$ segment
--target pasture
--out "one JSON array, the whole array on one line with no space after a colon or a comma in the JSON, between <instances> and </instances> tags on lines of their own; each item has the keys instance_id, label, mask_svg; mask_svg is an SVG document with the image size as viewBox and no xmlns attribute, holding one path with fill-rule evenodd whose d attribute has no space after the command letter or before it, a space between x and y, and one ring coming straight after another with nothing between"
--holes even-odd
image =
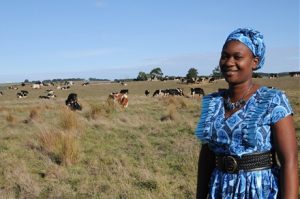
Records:
<instances>
[{"instance_id":1,"label":"pasture","mask_svg":"<svg viewBox=\"0 0 300 199\"><path fill-rule=\"evenodd\" d=\"M195 198L197 162L200 144L193 133L200 115L200 109L201 97L190 98L190 87L202 87L206 94L216 91L220 88L226 88L226 83L223 79L212 83L207 83L188 85L176 81L128 82L126 87L116 83L109 83L93 82L86 87L77 82L68 90L56 90L55 86L44 87L40 89L33 89L27 85L18 89L29 90L28 98L17 99L16 94L19 90L8 90L6 85L0 85L0 89L4 94L0 99L0 198L102 198L106 199L159 198ZM283 77L276 79L254 79L256 83L285 90L293 107L295 124L298 138L300 137L300 78ZM125 88L129 90L128 98L130 103L126 109L107 101L108 94ZM155 89L182 88L186 97L151 97ZM83 106L82 111L73 112L66 108L65 103L67 97L70 92L78 93L78 102ZM53 89L57 97L52 99L39 99L38 96L45 94L46 89ZM145 89L150 89L150 96L146 97L144 93Z\"/></svg>"}]
</instances>

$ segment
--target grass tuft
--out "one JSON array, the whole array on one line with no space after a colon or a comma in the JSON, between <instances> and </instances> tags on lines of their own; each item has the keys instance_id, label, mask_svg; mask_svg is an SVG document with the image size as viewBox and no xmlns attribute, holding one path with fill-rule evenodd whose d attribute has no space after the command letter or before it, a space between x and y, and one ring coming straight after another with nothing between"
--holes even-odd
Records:
<instances>
[{"instance_id":1,"label":"grass tuft","mask_svg":"<svg viewBox=\"0 0 300 199\"><path fill-rule=\"evenodd\" d=\"M40 133L38 137L42 150L45 151L52 161L59 165L63 165L67 166L71 165L75 163L79 160L79 153L80 155L79 145L73 133L63 131L51 130L43 129Z\"/></svg>"},{"instance_id":2,"label":"grass tuft","mask_svg":"<svg viewBox=\"0 0 300 199\"><path fill-rule=\"evenodd\" d=\"M59 125L63 130L72 131L82 132L84 126L82 121L80 121L79 116L77 113L66 108L63 108L60 113L59 118Z\"/></svg>"},{"instance_id":3,"label":"grass tuft","mask_svg":"<svg viewBox=\"0 0 300 199\"><path fill-rule=\"evenodd\" d=\"M6 121L10 124L12 125L16 123L16 118L11 114L13 113L9 112L8 113L6 116Z\"/></svg>"},{"instance_id":4,"label":"grass tuft","mask_svg":"<svg viewBox=\"0 0 300 199\"><path fill-rule=\"evenodd\" d=\"M30 110L29 117L31 120L34 120L38 118L38 113L37 109L34 108Z\"/></svg>"}]
</instances>

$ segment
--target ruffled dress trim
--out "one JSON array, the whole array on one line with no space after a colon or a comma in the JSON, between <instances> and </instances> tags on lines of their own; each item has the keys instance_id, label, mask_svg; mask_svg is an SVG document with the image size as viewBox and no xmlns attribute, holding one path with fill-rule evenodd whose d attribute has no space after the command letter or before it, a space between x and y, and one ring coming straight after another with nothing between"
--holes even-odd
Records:
<instances>
[{"instance_id":1,"label":"ruffled dress trim","mask_svg":"<svg viewBox=\"0 0 300 199\"><path fill-rule=\"evenodd\" d=\"M218 111L222 105L223 104L219 102L222 98L221 93L214 93L203 97L202 102L202 107L201 116L196 128L195 133L195 135L203 142L201 143L206 143L210 141L212 136L212 130L211 132L212 127L215 117L218 113Z\"/></svg>"}]
</instances>

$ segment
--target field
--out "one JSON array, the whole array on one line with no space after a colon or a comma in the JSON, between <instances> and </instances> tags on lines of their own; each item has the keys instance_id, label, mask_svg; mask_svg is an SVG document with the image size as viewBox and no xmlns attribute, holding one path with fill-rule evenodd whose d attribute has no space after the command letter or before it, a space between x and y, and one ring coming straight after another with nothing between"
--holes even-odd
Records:
<instances>
[{"instance_id":1,"label":"field","mask_svg":"<svg viewBox=\"0 0 300 199\"><path fill-rule=\"evenodd\" d=\"M102 198L106 199L175 198L195 198L197 167L197 162L200 146L199 142L194 135L194 130L200 115L200 97L194 99L189 96L189 87L202 87L207 94L213 92L220 88L226 88L226 83L223 79L210 84L206 83L194 85L182 84L176 81L158 82L130 82L125 87L117 83L105 83L95 82L85 87L77 83L68 90L57 90L53 87L46 87L34 90L28 85L18 89L29 90L29 96L24 99L16 99L16 90L8 90L6 85L0 85L0 89L4 94L0 99L0 198ZM298 139L300 135L300 78L283 77L276 79L254 79L258 84L276 87L286 91L294 111L294 118ZM144 90L148 89L152 92L156 89L181 87L187 97L148 97L144 96ZM129 89L129 105L126 110L107 101L108 94L125 88ZM83 107L82 111L72 112L65 107L64 102L70 92L78 93L79 102ZM38 95L45 95L47 89L53 89L58 98L46 100L38 99Z\"/></svg>"}]
</instances>

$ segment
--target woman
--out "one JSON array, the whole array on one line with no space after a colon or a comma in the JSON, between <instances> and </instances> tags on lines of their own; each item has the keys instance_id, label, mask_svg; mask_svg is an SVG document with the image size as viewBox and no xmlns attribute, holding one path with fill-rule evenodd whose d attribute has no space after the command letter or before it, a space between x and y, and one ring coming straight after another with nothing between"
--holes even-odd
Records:
<instances>
[{"instance_id":1,"label":"woman","mask_svg":"<svg viewBox=\"0 0 300 199\"><path fill-rule=\"evenodd\" d=\"M249 198L270 199L275 198L294 199L298 197L297 143L292 116L293 112L286 96L282 91L258 85L252 81L252 72L262 67L264 62L265 47L262 34L254 29L241 28L232 32L227 38L223 47L219 64L223 75L228 84L227 90L208 95L202 99L202 114L196 130L196 135L202 142L202 147L199 158L198 173L197 198ZM275 158L278 157L280 168L276 163Z\"/></svg>"}]
</instances>

